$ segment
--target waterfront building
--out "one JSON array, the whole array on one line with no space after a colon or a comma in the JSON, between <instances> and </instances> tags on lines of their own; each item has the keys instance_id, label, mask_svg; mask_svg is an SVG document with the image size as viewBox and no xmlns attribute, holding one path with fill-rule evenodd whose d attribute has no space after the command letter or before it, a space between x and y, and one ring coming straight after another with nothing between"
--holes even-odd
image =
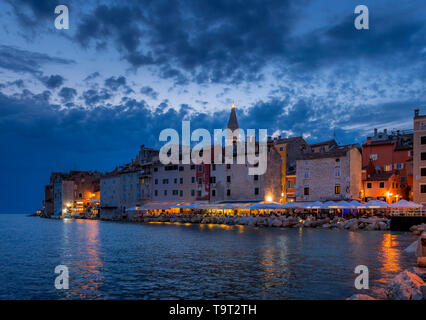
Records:
<instances>
[{"instance_id":1,"label":"waterfront building","mask_svg":"<svg viewBox=\"0 0 426 320\"><path fill-rule=\"evenodd\" d=\"M363 190L364 195L363 200L367 199L380 199L392 203L396 202L401 199L411 200L413 195L413 134L412 130L396 130L389 132L385 128L382 132L375 129L373 136L368 136L362 147L363 183ZM390 188L393 190L380 190L383 188L372 188L368 191L364 186L372 184L368 180L372 177L392 177L393 182L388 181L379 181L379 183L391 186L398 185L398 188ZM381 175L381 173L390 173L386 175ZM388 195L383 199L383 194ZM372 191L377 191L376 195Z\"/></svg>"},{"instance_id":2,"label":"waterfront building","mask_svg":"<svg viewBox=\"0 0 426 320\"><path fill-rule=\"evenodd\" d=\"M335 145L321 149L321 147L308 150L296 163L296 180L297 184L296 189L296 201L317 201L340 200L349 200L351 199L360 200L361 196L361 172L362 158L359 144L341 145Z\"/></svg>"},{"instance_id":3,"label":"waterfront building","mask_svg":"<svg viewBox=\"0 0 426 320\"><path fill-rule=\"evenodd\" d=\"M295 201L296 197L295 195L296 175L296 160L301 157L308 147L308 145L303 137L299 137L281 138L281 136L276 137L268 139L268 145L273 145L275 149L279 154L281 158L281 197L280 202L285 203L289 201Z\"/></svg>"},{"instance_id":4,"label":"waterfront building","mask_svg":"<svg viewBox=\"0 0 426 320\"><path fill-rule=\"evenodd\" d=\"M280 201L282 192L282 174L281 167L283 162L277 149L274 148L272 144L268 142L267 147L267 171L262 175L249 175L249 169L251 165L246 161L244 164L238 164L237 159L236 144L239 138L234 136L233 160L233 164L212 164L204 168L204 174L200 182L203 182L203 191L209 190L209 202L238 201ZM239 128L236 112L236 108L234 104L232 106L227 128L233 131ZM255 141L255 152L259 152L259 144ZM249 140L255 137L246 137L247 142L254 142ZM249 155L246 147L245 149L245 158ZM225 148L222 148L222 152L225 153ZM209 188L206 187L208 182ZM214 156L212 151L212 153L212 159Z\"/></svg>"},{"instance_id":5,"label":"waterfront building","mask_svg":"<svg viewBox=\"0 0 426 320\"><path fill-rule=\"evenodd\" d=\"M390 203L399 201L404 191L404 186L400 182L400 177L398 173L390 172L374 172L365 176L365 170L363 170L363 177L362 182L363 184L361 194L362 192L362 200L366 202L372 200L381 200Z\"/></svg>"},{"instance_id":6,"label":"waterfront building","mask_svg":"<svg viewBox=\"0 0 426 320\"><path fill-rule=\"evenodd\" d=\"M117 168L113 171L106 174L100 179L100 187L101 191L100 195L101 211L101 218L120 218L126 215L126 209L135 207L139 205L143 202L142 199L141 190L145 190L146 185L141 189L141 179L147 175L146 166L142 166L137 163L133 162Z\"/></svg>"},{"instance_id":7,"label":"waterfront building","mask_svg":"<svg viewBox=\"0 0 426 320\"><path fill-rule=\"evenodd\" d=\"M135 161L137 163L141 165L151 163L155 161L158 161L159 151L155 149L146 147L143 143L140 147L140 149Z\"/></svg>"},{"instance_id":8,"label":"waterfront building","mask_svg":"<svg viewBox=\"0 0 426 320\"><path fill-rule=\"evenodd\" d=\"M73 208L78 206L86 209L90 206L94 206L95 202L99 201L100 194L99 181L101 173L88 171L70 171L69 173L53 172L51 175L49 185L45 186L45 198L43 202L44 206L44 214L48 216L55 215L60 216L68 213ZM87 210L78 210L85 214Z\"/></svg>"},{"instance_id":9,"label":"waterfront building","mask_svg":"<svg viewBox=\"0 0 426 320\"><path fill-rule=\"evenodd\" d=\"M413 155L413 198L414 202L426 205L426 115L419 115L419 108L414 111L414 126Z\"/></svg>"}]
</instances>

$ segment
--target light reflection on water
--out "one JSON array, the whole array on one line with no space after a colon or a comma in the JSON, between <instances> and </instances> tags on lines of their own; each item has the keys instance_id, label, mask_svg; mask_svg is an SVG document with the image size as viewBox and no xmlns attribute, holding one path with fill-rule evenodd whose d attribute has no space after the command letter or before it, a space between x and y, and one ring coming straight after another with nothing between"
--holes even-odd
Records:
<instances>
[{"instance_id":1,"label":"light reflection on water","mask_svg":"<svg viewBox=\"0 0 426 320\"><path fill-rule=\"evenodd\" d=\"M405 233L375 232L355 232L335 230L260 228L222 225L195 225L184 223L156 223L140 224L79 220L51 220L4 214L0 219L1 256L6 258L0 260L0 298L30 299L200 299L342 299L354 293L355 267L360 264L368 266L370 270L371 287L382 286L397 273L414 264L414 258L401 251L416 239ZM70 289L62 291L54 289L54 267L60 264L68 265L70 272Z\"/></svg>"}]
</instances>

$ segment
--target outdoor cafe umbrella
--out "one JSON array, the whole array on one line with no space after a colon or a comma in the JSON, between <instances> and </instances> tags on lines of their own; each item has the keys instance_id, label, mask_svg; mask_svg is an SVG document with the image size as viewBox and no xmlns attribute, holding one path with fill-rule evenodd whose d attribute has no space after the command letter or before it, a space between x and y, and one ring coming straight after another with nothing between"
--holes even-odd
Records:
<instances>
[{"instance_id":1,"label":"outdoor cafe umbrella","mask_svg":"<svg viewBox=\"0 0 426 320\"><path fill-rule=\"evenodd\" d=\"M366 208L389 208L389 206L386 202L379 200L369 200L365 205Z\"/></svg>"},{"instance_id":2,"label":"outdoor cafe umbrella","mask_svg":"<svg viewBox=\"0 0 426 320\"><path fill-rule=\"evenodd\" d=\"M407 209L421 208L424 207L420 204L402 199L401 200L395 203L389 205L389 207L394 208L398 208Z\"/></svg>"}]
</instances>

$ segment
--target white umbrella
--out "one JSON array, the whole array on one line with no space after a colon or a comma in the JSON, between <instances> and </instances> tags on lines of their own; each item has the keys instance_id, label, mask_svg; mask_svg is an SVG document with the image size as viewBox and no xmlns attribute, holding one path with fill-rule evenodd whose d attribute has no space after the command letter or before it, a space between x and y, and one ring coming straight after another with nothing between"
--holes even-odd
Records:
<instances>
[{"instance_id":1,"label":"white umbrella","mask_svg":"<svg viewBox=\"0 0 426 320\"><path fill-rule=\"evenodd\" d=\"M332 201L325 201L327 202L323 203L323 207L326 208L336 208L337 206L336 202Z\"/></svg>"},{"instance_id":2,"label":"white umbrella","mask_svg":"<svg viewBox=\"0 0 426 320\"><path fill-rule=\"evenodd\" d=\"M401 200L395 203L388 205L392 208L420 208L424 207L420 204L402 199Z\"/></svg>"},{"instance_id":3,"label":"white umbrella","mask_svg":"<svg viewBox=\"0 0 426 320\"><path fill-rule=\"evenodd\" d=\"M351 206L348 202L341 200L343 201L340 201L336 202L336 207L339 208L350 208Z\"/></svg>"},{"instance_id":4,"label":"white umbrella","mask_svg":"<svg viewBox=\"0 0 426 320\"><path fill-rule=\"evenodd\" d=\"M257 203L250 206L249 209L278 209L282 207L283 206L279 203L271 202L259 202L261 203Z\"/></svg>"},{"instance_id":5,"label":"white umbrella","mask_svg":"<svg viewBox=\"0 0 426 320\"><path fill-rule=\"evenodd\" d=\"M379 200L370 200L365 204L367 208L388 208L389 206L386 202Z\"/></svg>"},{"instance_id":6,"label":"white umbrella","mask_svg":"<svg viewBox=\"0 0 426 320\"><path fill-rule=\"evenodd\" d=\"M307 203L302 207L313 209L318 209L323 208L323 203L319 201L316 201L311 203Z\"/></svg>"},{"instance_id":7,"label":"white umbrella","mask_svg":"<svg viewBox=\"0 0 426 320\"><path fill-rule=\"evenodd\" d=\"M297 204L294 202L291 201L284 204L281 204L280 207L283 208L298 208L302 206L298 204Z\"/></svg>"},{"instance_id":8,"label":"white umbrella","mask_svg":"<svg viewBox=\"0 0 426 320\"><path fill-rule=\"evenodd\" d=\"M351 208L356 208L364 206L359 201L353 200L349 202L349 204Z\"/></svg>"}]
</instances>

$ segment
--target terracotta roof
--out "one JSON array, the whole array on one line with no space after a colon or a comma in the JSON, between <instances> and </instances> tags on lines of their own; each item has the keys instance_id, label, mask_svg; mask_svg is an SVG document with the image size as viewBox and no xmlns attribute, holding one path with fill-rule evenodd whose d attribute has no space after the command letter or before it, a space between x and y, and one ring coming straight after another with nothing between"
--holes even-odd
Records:
<instances>
[{"instance_id":1,"label":"terracotta roof","mask_svg":"<svg viewBox=\"0 0 426 320\"><path fill-rule=\"evenodd\" d=\"M358 144L350 144L348 145L335 146L327 152L311 152L303 154L298 160L318 159L325 158L343 157L346 156L347 152L348 151L354 148L360 149Z\"/></svg>"},{"instance_id":2,"label":"terracotta roof","mask_svg":"<svg viewBox=\"0 0 426 320\"><path fill-rule=\"evenodd\" d=\"M333 145L337 145L337 142L333 139L326 141L313 144L309 144L310 147L316 147L326 145L332 146Z\"/></svg>"},{"instance_id":3,"label":"terracotta roof","mask_svg":"<svg viewBox=\"0 0 426 320\"><path fill-rule=\"evenodd\" d=\"M327 158L342 157L346 156L347 152L347 150L332 150L328 152L312 152L303 154L299 160L319 159L323 158Z\"/></svg>"},{"instance_id":4,"label":"terracotta roof","mask_svg":"<svg viewBox=\"0 0 426 320\"><path fill-rule=\"evenodd\" d=\"M385 181L389 179L393 174L392 172L381 172L379 173L375 173L371 175L368 176L366 180L369 181Z\"/></svg>"}]
</instances>

